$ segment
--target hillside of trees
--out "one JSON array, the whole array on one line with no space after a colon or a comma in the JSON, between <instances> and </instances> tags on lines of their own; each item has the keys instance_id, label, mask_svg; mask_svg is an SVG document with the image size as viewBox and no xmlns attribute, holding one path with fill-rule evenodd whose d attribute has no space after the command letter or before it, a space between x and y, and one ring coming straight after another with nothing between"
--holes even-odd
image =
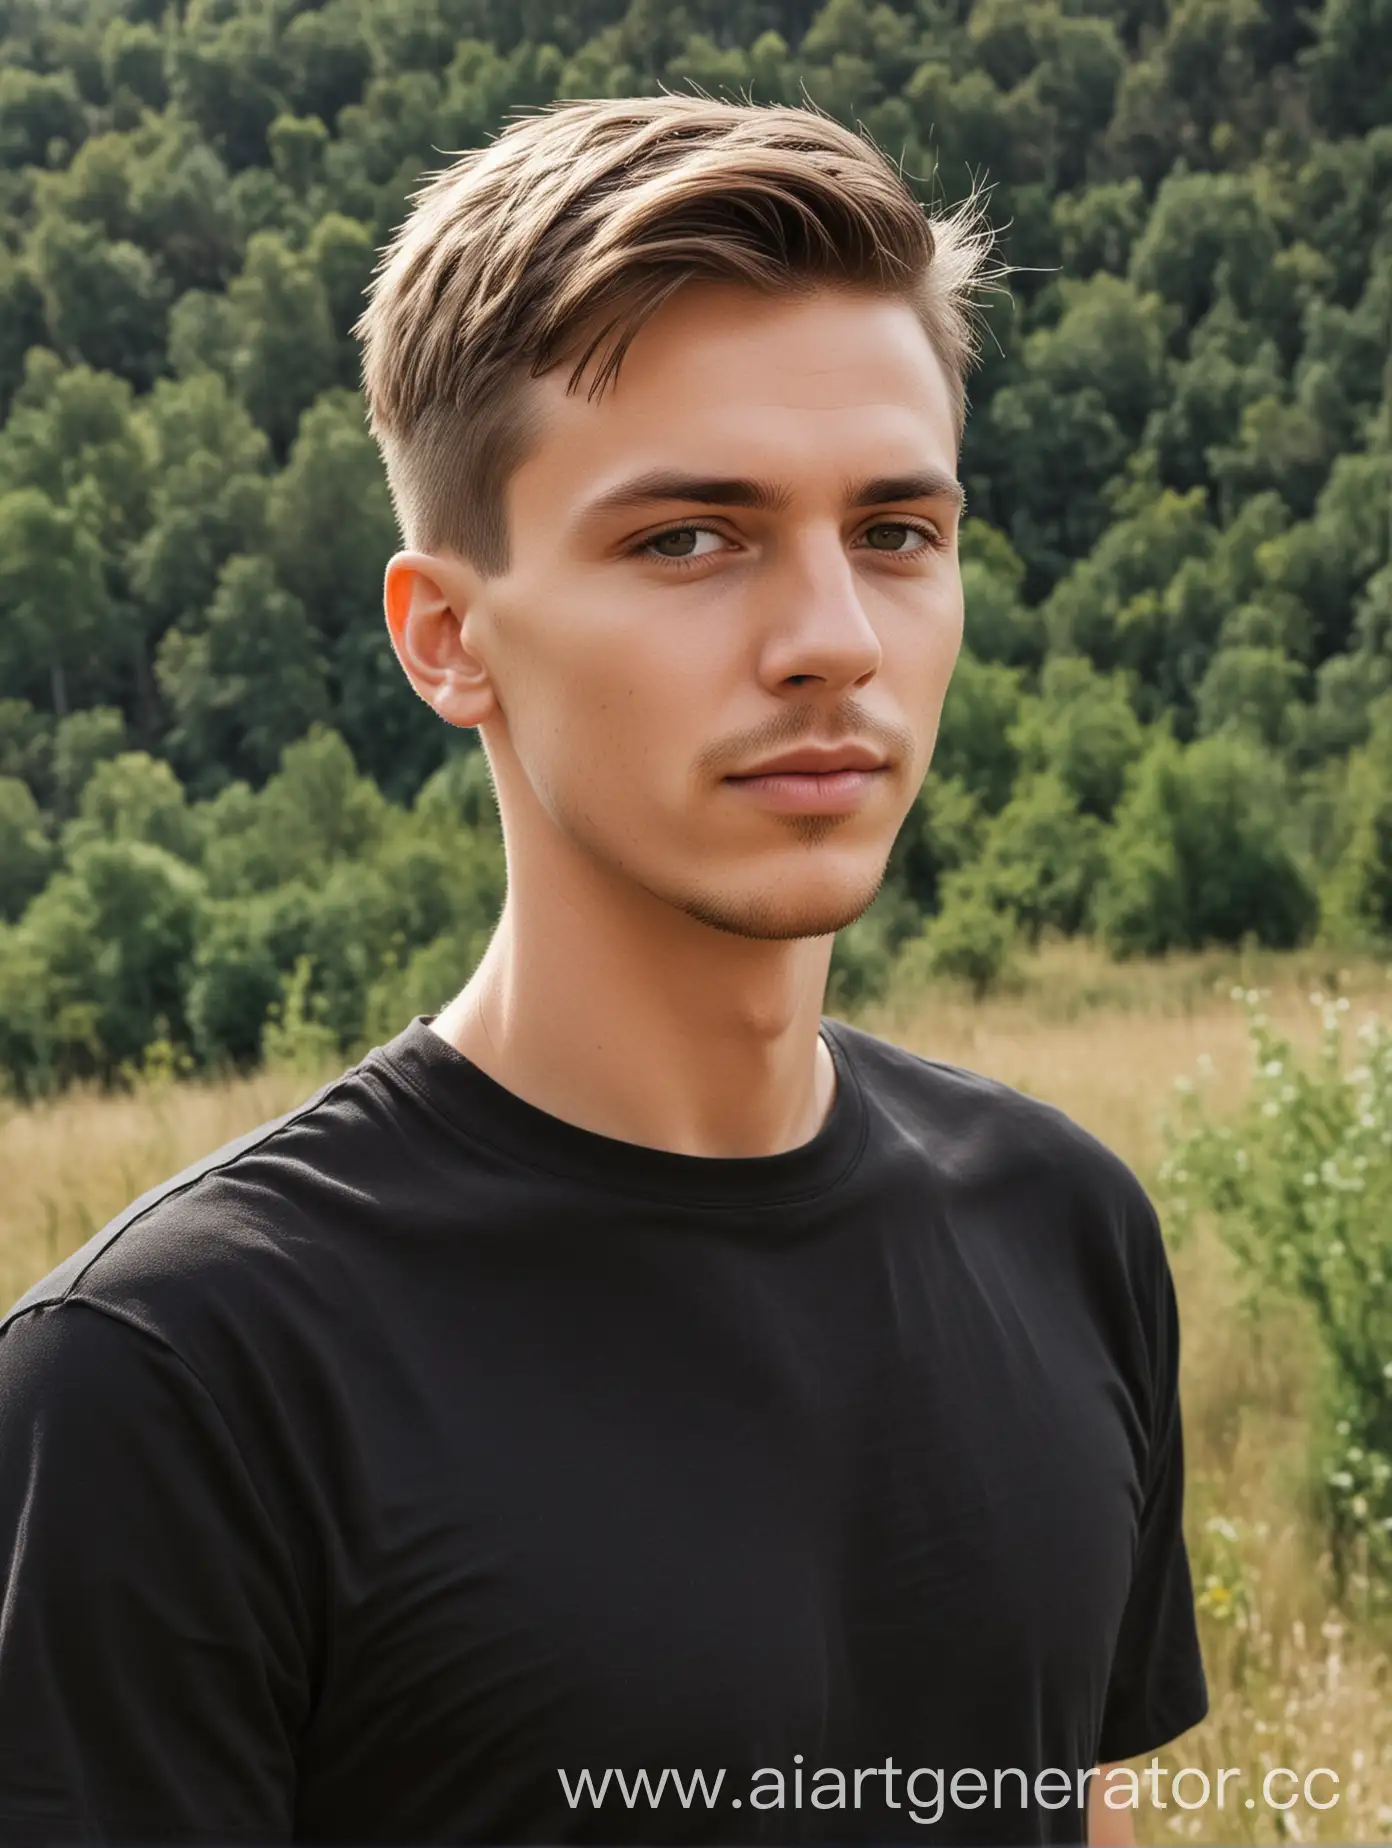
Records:
<instances>
[{"instance_id":1,"label":"hillside of trees","mask_svg":"<svg viewBox=\"0 0 1392 1848\"><path fill-rule=\"evenodd\" d=\"M558 0L0 0L0 1074L21 1098L83 1076L110 1079L157 1041L203 1069L252 1064L286 999L347 1055L445 1001L480 954L504 891L500 838L480 751L417 701L392 657L381 612L382 567L400 542L360 394L353 326L372 267L424 172L496 131L512 110L566 97L680 88L814 104L869 131L933 204L986 184L1012 291L993 303L965 441L967 644L948 699L937 755L872 911L837 940L832 998L873 993L906 956L986 985L1014 942L1088 931L1120 958L1215 942L1389 944L1392 915L1392 0L825 0Z\"/></svg>"}]
</instances>

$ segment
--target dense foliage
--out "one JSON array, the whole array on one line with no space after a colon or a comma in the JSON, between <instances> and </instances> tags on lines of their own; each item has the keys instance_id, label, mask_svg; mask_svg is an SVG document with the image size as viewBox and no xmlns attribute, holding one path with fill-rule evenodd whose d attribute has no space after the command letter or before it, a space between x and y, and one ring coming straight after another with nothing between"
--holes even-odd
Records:
<instances>
[{"instance_id":1,"label":"dense foliage","mask_svg":"<svg viewBox=\"0 0 1392 1848\"><path fill-rule=\"evenodd\" d=\"M1347 997L1310 994L1324 1021L1321 1045L1311 1058L1274 1030L1260 1004L1270 991L1233 990L1246 1009L1252 1083L1239 1109L1225 1120L1215 1104L1212 1061L1194 1079L1180 1079L1177 1114L1166 1122L1167 1153L1160 1172L1169 1226L1182 1239L1202 1212L1212 1213L1245 1286L1244 1308L1260 1310L1275 1296L1291 1297L1306 1306L1323 1360L1323 1376L1310 1431L1318 1504L1345 1585L1359 1574L1380 1604L1392 1598L1392 1292L1392 1161L1392 1026L1371 1013L1358 1025L1353 1058L1346 1056Z\"/></svg>"},{"instance_id":2,"label":"dense foliage","mask_svg":"<svg viewBox=\"0 0 1392 1848\"><path fill-rule=\"evenodd\" d=\"M838 942L834 993L847 1000L880 984L896 953L988 983L1013 944L1049 931L1094 931L1120 956L1240 937L1387 941L1392 916L1392 0L829 0L816 11L803 0L326 0L0 0L0 1068L25 1093L82 1072L109 1076L158 1038L208 1064L251 1061L286 985L344 1050L447 996L467 975L502 892L500 846L478 760L415 699L391 656L381 612L381 568L399 543L378 455L365 428L351 328L375 259L423 172L494 131L515 106L696 83L713 93L813 102L869 130L932 200L954 200L984 177L1014 292L994 303L962 461L973 515L963 534L969 642L949 697L934 769L896 846L885 894Z\"/></svg>"}]
</instances>

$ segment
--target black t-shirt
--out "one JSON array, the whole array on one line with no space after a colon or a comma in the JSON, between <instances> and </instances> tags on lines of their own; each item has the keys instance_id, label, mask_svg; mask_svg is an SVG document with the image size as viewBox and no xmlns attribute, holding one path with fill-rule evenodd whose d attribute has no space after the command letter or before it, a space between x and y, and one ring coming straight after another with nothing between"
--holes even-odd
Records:
<instances>
[{"instance_id":1,"label":"black t-shirt","mask_svg":"<svg viewBox=\"0 0 1392 1848\"><path fill-rule=\"evenodd\" d=\"M1080 1842L1079 1772L1157 1747L1204 1716L1206 1700L1184 1543L1175 1303L1156 1215L1129 1166L1059 1110L994 1081L824 1020L839 1082L830 1115L811 1142L769 1157L708 1159L626 1143L558 1120L500 1086L417 1020L314 1097L146 1194L19 1301L0 1329L0 1840L192 1842Z\"/></svg>"}]
</instances>

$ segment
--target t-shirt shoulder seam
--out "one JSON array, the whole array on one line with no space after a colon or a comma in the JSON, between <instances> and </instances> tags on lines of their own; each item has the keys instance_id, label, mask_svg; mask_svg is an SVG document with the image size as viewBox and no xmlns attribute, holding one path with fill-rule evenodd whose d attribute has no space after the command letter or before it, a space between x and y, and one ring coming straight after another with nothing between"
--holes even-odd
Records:
<instances>
[{"instance_id":1,"label":"t-shirt shoulder seam","mask_svg":"<svg viewBox=\"0 0 1392 1848\"><path fill-rule=\"evenodd\" d=\"M68 1300L83 1283L92 1267L110 1250L120 1236L138 1224L155 1209L186 1194L209 1177L227 1172L242 1158L258 1152L283 1131L290 1129L329 1101L347 1081L363 1074L367 1064L366 1058L341 1073L299 1105L264 1124L260 1135L252 1131L242 1138L234 1138L236 1146L223 1162L214 1161L217 1150L191 1165L192 1172L182 1171L137 1198L97 1234L96 1248L57 1293L31 1297L27 1291L0 1317L0 1333L13 1316L37 1307L54 1306ZM37 1290L42 1278L30 1288Z\"/></svg>"},{"instance_id":2,"label":"t-shirt shoulder seam","mask_svg":"<svg viewBox=\"0 0 1392 1848\"><path fill-rule=\"evenodd\" d=\"M191 1376L202 1392L215 1404L215 1399L196 1369L162 1331L150 1325L126 1308L79 1290L75 1284L61 1295L16 1305L0 1324L0 1333L23 1317L31 1316L41 1311L51 1312L74 1308L85 1309L126 1327L157 1345L179 1363L180 1367Z\"/></svg>"},{"instance_id":3,"label":"t-shirt shoulder seam","mask_svg":"<svg viewBox=\"0 0 1392 1848\"><path fill-rule=\"evenodd\" d=\"M0 1340L7 1329L20 1318L42 1310L53 1311L85 1309L128 1329L152 1343L171 1358L191 1380L209 1406L245 1469L249 1481L255 1481L254 1474L215 1393L196 1368L162 1331L147 1324L128 1310L90 1295L69 1290L60 1297L37 1301L14 1310L0 1322ZM286 1547L286 1557L305 1610L311 1608L292 1548Z\"/></svg>"}]
</instances>

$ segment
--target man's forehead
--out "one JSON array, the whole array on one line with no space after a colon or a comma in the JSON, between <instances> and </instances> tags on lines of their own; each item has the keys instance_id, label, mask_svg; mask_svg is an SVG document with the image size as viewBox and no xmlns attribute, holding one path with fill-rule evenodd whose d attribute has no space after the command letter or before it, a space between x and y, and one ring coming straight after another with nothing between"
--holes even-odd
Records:
<instances>
[{"instance_id":1,"label":"man's forehead","mask_svg":"<svg viewBox=\"0 0 1392 1848\"><path fill-rule=\"evenodd\" d=\"M726 283L691 283L675 292L634 334L615 373L594 389L608 354L601 344L578 378L569 364L553 367L538 382L549 406L569 411L574 422L643 422L657 398L665 414L695 420L741 406L869 413L887 405L952 417L952 392L945 369L916 311L905 299L834 288L778 295Z\"/></svg>"},{"instance_id":2,"label":"man's forehead","mask_svg":"<svg viewBox=\"0 0 1392 1848\"><path fill-rule=\"evenodd\" d=\"M955 499L956 433L952 397L943 368L908 303L840 294L767 300L747 290L725 291L710 313L693 287L690 299L670 302L635 337L614 380L593 397L566 367L557 367L532 382L536 440L523 470L543 492L563 493L568 507L635 499L642 479L686 476L694 482L763 483L765 503L790 498L802 487L852 500L854 487L873 479L941 478L940 491ZM882 498L921 498L903 493Z\"/></svg>"}]
</instances>

